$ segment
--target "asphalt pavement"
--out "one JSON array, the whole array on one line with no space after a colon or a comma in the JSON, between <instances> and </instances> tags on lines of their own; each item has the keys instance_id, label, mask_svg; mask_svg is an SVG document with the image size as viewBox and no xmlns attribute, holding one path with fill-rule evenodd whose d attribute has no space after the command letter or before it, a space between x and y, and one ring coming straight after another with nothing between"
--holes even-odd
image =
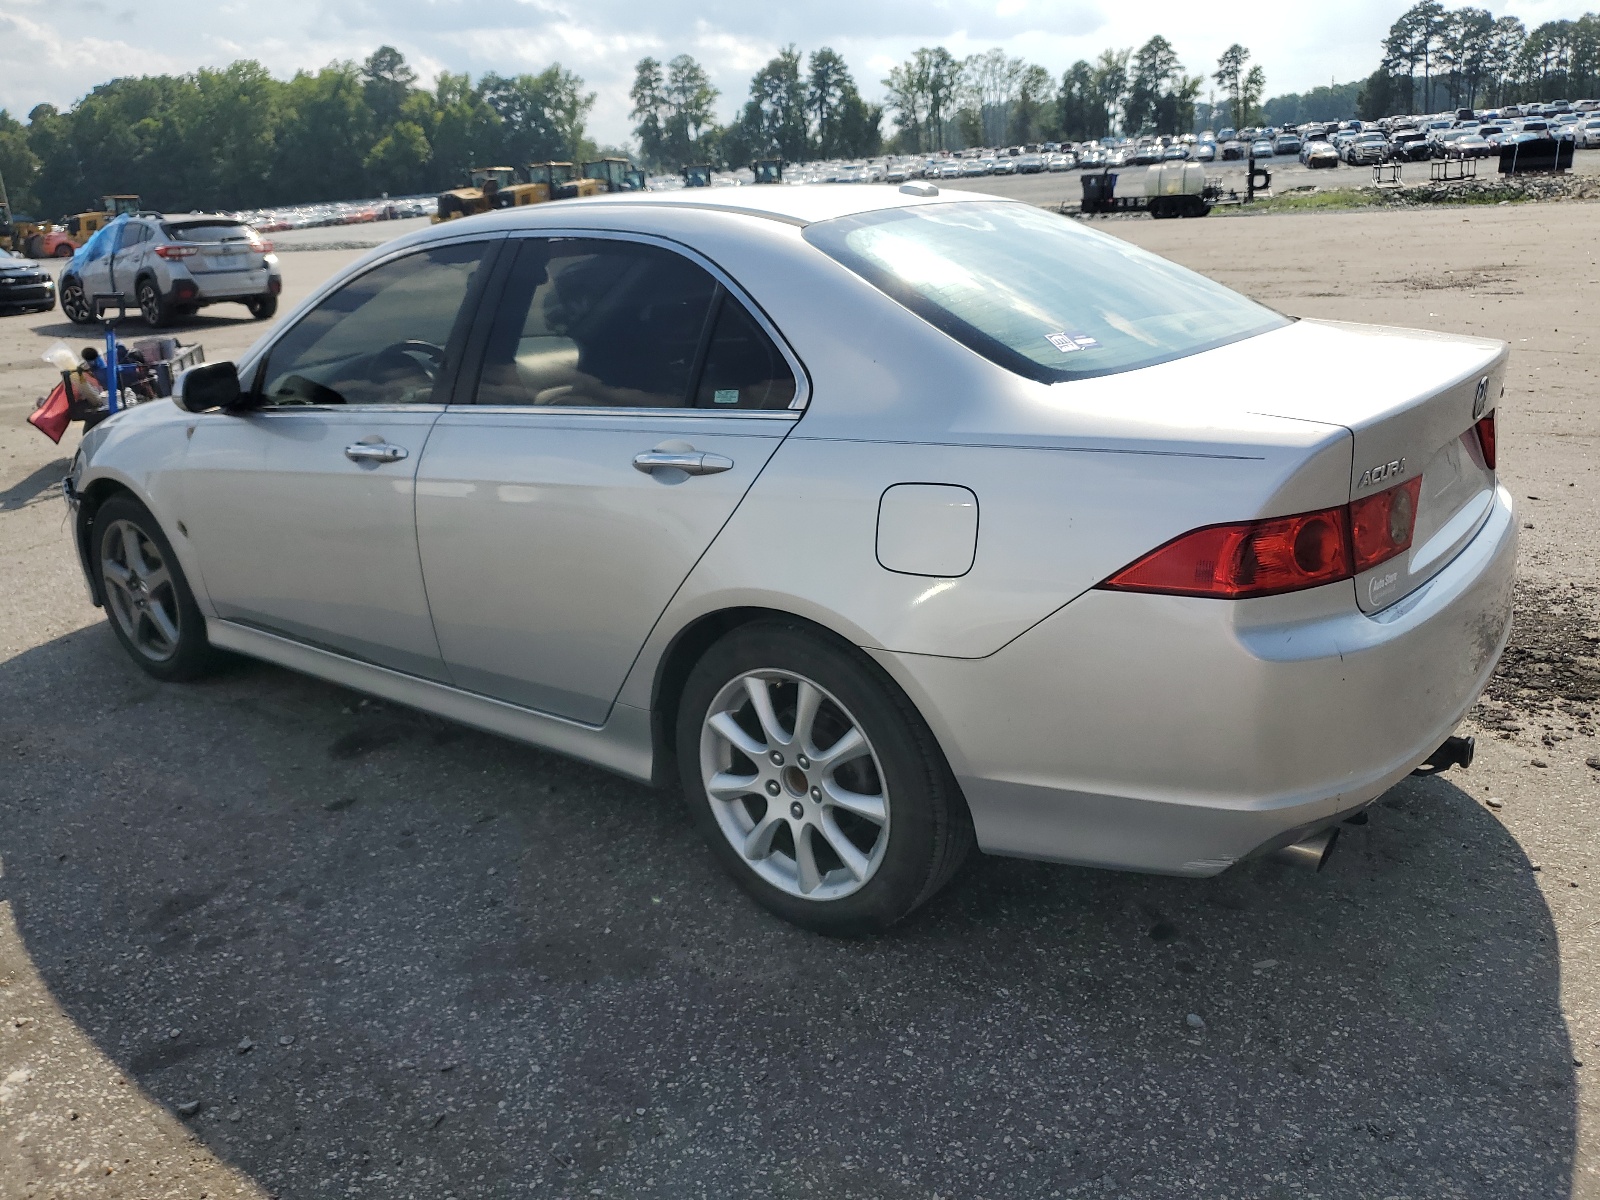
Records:
<instances>
[{"instance_id":1,"label":"asphalt pavement","mask_svg":"<svg viewBox=\"0 0 1600 1200\"><path fill-rule=\"evenodd\" d=\"M1105 226L1289 311L1497 334L1515 345L1501 462L1525 517L1522 616L1509 667L1472 723L1481 751L1472 771L1406 780L1351 827L1322 875L1259 861L1210 880L1175 880L978 857L929 907L887 936L857 941L819 939L765 916L720 874L674 795L261 664L241 662L204 684L158 685L133 667L83 593L56 489L77 433L56 449L20 421L49 373L36 358L55 336L83 337L57 315L0 318L0 1039L0 1197L423 1197L1540 1197L1600 1195L1593 1074L1600 1052L1599 774L1589 695L1596 678L1595 304L1600 288L1592 252L1600 204L1510 206L1472 214L1372 213ZM219 307L194 323L213 360L242 350L263 327ZM327 249L284 255L291 302L353 254ZM1196 387L1293 387L1293 380L1198 380ZM1329 228L1350 252L1324 253Z\"/></svg>"}]
</instances>

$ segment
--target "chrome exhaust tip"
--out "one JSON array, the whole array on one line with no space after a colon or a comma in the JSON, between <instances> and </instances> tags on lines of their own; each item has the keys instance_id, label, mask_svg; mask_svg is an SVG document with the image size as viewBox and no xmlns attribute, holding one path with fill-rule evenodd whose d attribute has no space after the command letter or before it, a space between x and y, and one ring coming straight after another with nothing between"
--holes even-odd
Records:
<instances>
[{"instance_id":1,"label":"chrome exhaust tip","mask_svg":"<svg viewBox=\"0 0 1600 1200\"><path fill-rule=\"evenodd\" d=\"M1321 831L1305 839L1281 848L1272 856L1279 861L1317 871L1321 870L1330 856L1339 836L1339 828L1335 826Z\"/></svg>"}]
</instances>

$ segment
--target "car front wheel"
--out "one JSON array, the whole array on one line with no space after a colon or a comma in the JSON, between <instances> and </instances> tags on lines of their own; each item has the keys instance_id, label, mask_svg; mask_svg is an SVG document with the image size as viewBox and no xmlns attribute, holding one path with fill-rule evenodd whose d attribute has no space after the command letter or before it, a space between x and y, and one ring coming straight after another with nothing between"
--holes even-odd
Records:
<instances>
[{"instance_id":1,"label":"car front wheel","mask_svg":"<svg viewBox=\"0 0 1600 1200\"><path fill-rule=\"evenodd\" d=\"M91 324L95 318L81 283L76 277L68 277L62 281L59 294L62 309L69 320L76 324Z\"/></svg>"},{"instance_id":2,"label":"car front wheel","mask_svg":"<svg viewBox=\"0 0 1600 1200\"><path fill-rule=\"evenodd\" d=\"M689 676L678 712L677 749L685 795L697 824L725 869L763 906L795 924L822 933L848 935L884 930L930 899L957 870L973 842L966 805L933 737L914 708L875 664L797 624L762 622L735 629L710 649Z\"/></svg>"},{"instance_id":3,"label":"car front wheel","mask_svg":"<svg viewBox=\"0 0 1600 1200\"><path fill-rule=\"evenodd\" d=\"M167 682L199 677L213 668L219 656L207 641L204 619L169 542L153 515L140 503L124 493L107 500L96 513L92 531L93 562L112 629L127 652L147 674Z\"/></svg>"}]
</instances>

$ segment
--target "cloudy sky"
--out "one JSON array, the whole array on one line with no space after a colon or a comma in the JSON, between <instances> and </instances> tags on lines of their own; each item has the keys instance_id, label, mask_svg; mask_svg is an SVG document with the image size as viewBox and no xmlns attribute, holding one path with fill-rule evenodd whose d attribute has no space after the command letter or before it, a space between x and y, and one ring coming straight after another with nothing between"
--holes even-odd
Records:
<instances>
[{"instance_id":1,"label":"cloudy sky","mask_svg":"<svg viewBox=\"0 0 1600 1200\"><path fill-rule=\"evenodd\" d=\"M743 103L750 75L786 43L806 51L828 44L844 55L867 98L879 97L887 70L917 46L943 44L959 57L997 45L1059 73L1073 61L1112 47L1136 46L1157 32L1171 40L1189 71L1209 75L1220 52L1235 39L1245 44L1268 74L1268 96L1365 76L1374 68L1379 40L1406 5L1402 0L1356 0L1316 5L1246 0L1218 3L1172 0L761 0L277 0L267 3L215 0L3 0L0 4L0 105L20 118L39 101L66 107L97 83L118 75L185 71L249 56L282 77L341 58L362 58L380 43L396 45L426 79L441 70L511 73L541 69L555 60L580 74L598 95L591 119L591 135L604 142L629 136L627 91L637 59L691 53L705 65L722 93L720 108L725 120ZM1518 0L1490 8L1518 16L1529 25L1582 14L1585 4L1560 0Z\"/></svg>"}]
</instances>

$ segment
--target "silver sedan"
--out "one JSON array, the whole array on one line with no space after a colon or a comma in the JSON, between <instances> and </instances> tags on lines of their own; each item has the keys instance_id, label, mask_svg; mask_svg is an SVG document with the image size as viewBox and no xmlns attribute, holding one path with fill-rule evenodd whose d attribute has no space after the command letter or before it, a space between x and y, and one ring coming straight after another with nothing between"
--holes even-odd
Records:
<instances>
[{"instance_id":1,"label":"silver sedan","mask_svg":"<svg viewBox=\"0 0 1600 1200\"><path fill-rule=\"evenodd\" d=\"M195 678L223 652L248 654L682 791L713 852L755 899L789 920L830 933L886 928L934 895L969 851L1197 877L1327 833L1437 753L1483 688L1508 635L1517 522L1495 472L1495 415L1508 353L1500 342L1289 318L1126 243L1030 206L913 183L895 189L806 187L585 198L454 221L382 246L327 283L242 358L190 371L177 401L129 408L88 433L65 484L89 589L134 661L159 680ZM1199 379L1293 378L1293 388L1201 387ZM1306 362L1361 363L1360 371L1305 372Z\"/></svg>"}]
</instances>

